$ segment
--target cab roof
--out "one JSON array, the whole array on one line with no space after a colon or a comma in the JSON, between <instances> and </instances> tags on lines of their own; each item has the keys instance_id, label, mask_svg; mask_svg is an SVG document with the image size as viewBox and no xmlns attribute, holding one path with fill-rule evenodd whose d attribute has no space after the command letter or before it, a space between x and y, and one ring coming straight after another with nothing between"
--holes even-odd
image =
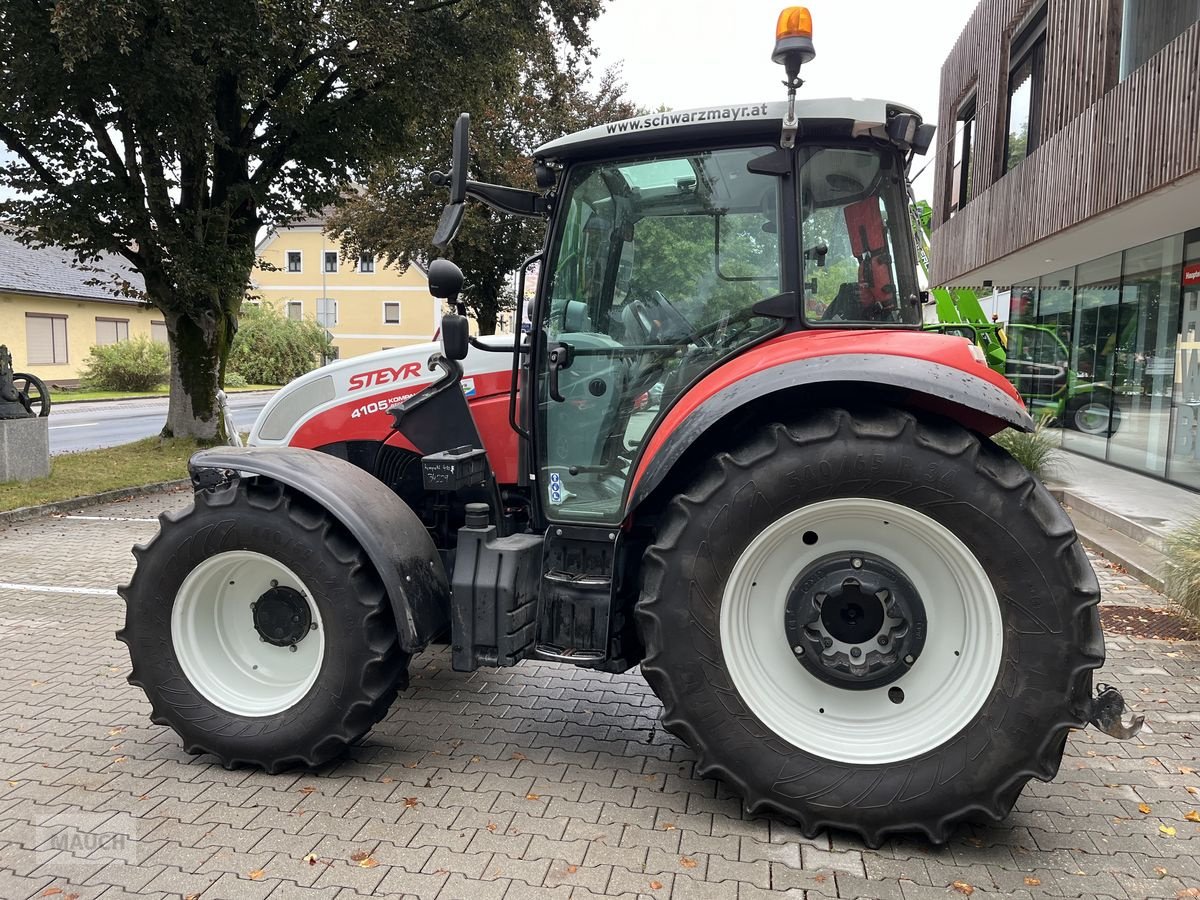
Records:
<instances>
[{"instance_id":1,"label":"cab roof","mask_svg":"<svg viewBox=\"0 0 1200 900\"><path fill-rule=\"evenodd\" d=\"M712 141L765 138L777 142L787 107L785 100L652 113L601 125L570 134L542 145L534 153L535 158L550 161L562 161ZM914 109L901 104L879 99L838 98L796 100L796 115L801 123L801 135L818 133L829 136L849 138L868 135L887 140L886 126L889 117L899 113L919 116Z\"/></svg>"}]
</instances>

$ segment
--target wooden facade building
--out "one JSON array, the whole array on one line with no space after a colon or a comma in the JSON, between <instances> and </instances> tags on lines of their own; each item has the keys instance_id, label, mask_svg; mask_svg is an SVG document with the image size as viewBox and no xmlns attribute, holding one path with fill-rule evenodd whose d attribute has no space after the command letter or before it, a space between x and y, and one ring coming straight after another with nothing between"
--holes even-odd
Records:
<instances>
[{"instance_id":1,"label":"wooden facade building","mask_svg":"<svg viewBox=\"0 0 1200 900\"><path fill-rule=\"evenodd\" d=\"M979 285L986 278L999 286L1059 268L1067 260L1040 253L1028 255L1016 268L994 263L1200 172L1200 3L1195 0L981 0L941 69L933 227L931 283ZM1093 257L1120 247L1101 246ZM1200 227L1200 208L1189 226Z\"/></svg>"}]
</instances>

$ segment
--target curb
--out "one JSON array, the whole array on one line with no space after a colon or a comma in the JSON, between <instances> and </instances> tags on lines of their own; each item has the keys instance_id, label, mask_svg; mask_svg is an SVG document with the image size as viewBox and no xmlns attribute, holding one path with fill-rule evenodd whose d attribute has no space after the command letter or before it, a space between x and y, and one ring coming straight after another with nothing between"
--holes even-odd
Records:
<instances>
[{"instance_id":1,"label":"curb","mask_svg":"<svg viewBox=\"0 0 1200 900\"><path fill-rule=\"evenodd\" d=\"M88 399L70 399L64 400L52 398L52 409L92 403L114 403L169 399L169 394L152 394L143 396ZM227 396L232 396L254 394L275 394L282 388L268 388L266 389L235 389L226 391Z\"/></svg>"},{"instance_id":2,"label":"curb","mask_svg":"<svg viewBox=\"0 0 1200 900\"><path fill-rule=\"evenodd\" d=\"M116 489L95 494L34 506L18 508L0 513L0 528L46 515L70 513L91 506L165 493L188 487L191 483L189 479L176 480Z\"/></svg>"}]
</instances>

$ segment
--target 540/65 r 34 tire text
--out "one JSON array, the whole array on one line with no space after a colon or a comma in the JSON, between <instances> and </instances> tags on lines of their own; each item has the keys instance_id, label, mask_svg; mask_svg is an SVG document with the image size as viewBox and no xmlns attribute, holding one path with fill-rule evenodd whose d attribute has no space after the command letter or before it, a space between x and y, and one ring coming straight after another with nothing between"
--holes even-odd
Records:
<instances>
[{"instance_id":1,"label":"540/65 r 34 tire text","mask_svg":"<svg viewBox=\"0 0 1200 900\"><path fill-rule=\"evenodd\" d=\"M774 810L794 819L810 834L831 826L855 831L874 846L893 833L918 831L941 843L959 820L1003 818L1030 777L1050 780L1058 770L1068 730L1085 724L1093 672L1103 661L1097 582L1068 518L1042 485L998 447L950 423L893 410L825 410L794 423L768 425L730 452L720 454L698 480L670 503L647 558L637 614L647 651L642 671L664 704L664 724L698 752L700 774L720 776L740 791L751 812Z\"/></svg>"}]
</instances>

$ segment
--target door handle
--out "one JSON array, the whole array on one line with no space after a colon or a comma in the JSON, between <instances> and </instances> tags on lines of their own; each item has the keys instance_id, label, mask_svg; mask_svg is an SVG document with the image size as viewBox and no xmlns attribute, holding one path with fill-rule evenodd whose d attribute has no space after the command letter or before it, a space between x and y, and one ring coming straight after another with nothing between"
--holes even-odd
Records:
<instances>
[{"instance_id":1,"label":"door handle","mask_svg":"<svg viewBox=\"0 0 1200 900\"><path fill-rule=\"evenodd\" d=\"M573 360L573 348L569 344L559 343L549 348L548 356L549 376L549 396L556 402L564 402L565 398L561 393L559 385L559 370L569 368Z\"/></svg>"}]
</instances>

